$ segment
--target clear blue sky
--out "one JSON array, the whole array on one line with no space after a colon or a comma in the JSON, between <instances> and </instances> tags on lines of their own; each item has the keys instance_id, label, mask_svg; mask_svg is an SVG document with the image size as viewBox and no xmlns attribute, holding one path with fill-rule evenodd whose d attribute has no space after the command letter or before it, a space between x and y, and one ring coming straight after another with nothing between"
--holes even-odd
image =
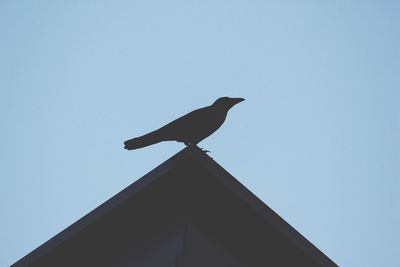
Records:
<instances>
[{"instance_id":1,"label":"clear blue sky","mask_svg":"<svg viewBox=\"0 0 400 267\"><path fill-rule=\"evenodd\" d=\"M10 265L183 148L180 143L162 143L145 149L129 152L122 149L123 140L152 130L193 109L211 104L218 96L239 96L247 99L230 111L227 121L219 131L201 144L212 152L212 157L340 266L371 267L398 267L400 251L400 1L63 1L6 1L0 2L0 117L1 121L0 178L0 266Z\"/></svg>"}]
</instances>

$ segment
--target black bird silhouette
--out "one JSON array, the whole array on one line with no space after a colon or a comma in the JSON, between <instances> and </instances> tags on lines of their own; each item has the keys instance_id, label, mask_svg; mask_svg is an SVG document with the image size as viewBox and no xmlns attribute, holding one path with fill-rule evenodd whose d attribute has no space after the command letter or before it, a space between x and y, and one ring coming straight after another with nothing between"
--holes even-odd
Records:
<instances>
[{"instance_id":1,"label":"black bird silhouette","mask_svg":"<svg viewBox=\"0 0 400 267\"><path fill-rule=\"evenodd\" d=\"M182 142L187 146L192 145L196 145L201 141L213 133L222 125L226 118L228 111L236 104L243 101L243 98L220 97L212 105L195 110L177 119L164 126L159 129L139 137L124 141L125 149L131 150L140 148L164 141L174 141Z\"/></svg>"}]
</instances>

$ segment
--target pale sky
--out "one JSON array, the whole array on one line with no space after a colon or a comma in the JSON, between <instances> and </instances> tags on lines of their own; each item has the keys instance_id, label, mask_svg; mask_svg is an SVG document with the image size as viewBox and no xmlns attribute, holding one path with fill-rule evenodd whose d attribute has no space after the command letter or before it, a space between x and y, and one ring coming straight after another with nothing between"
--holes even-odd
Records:
<instances>
[{"instance_id":1,"label":"pale sky","mask_svg":"<svg viewBox=\"0 0 400 267\"><path fill-rule=\"evenodd\" d=\"M0 179L0 267L12 264L183 148L181 143L163 143L135 151L124 151L123 140L151 131L196 108L208 105L221 96L243 97L247 99L231 110L225 123L216 133L201 143L216 161L339 265L354 267L400 267L400 107L400 1L89 1L6 1L0 2L0 116L1 122Z\"/></svg>"}]
</instances>

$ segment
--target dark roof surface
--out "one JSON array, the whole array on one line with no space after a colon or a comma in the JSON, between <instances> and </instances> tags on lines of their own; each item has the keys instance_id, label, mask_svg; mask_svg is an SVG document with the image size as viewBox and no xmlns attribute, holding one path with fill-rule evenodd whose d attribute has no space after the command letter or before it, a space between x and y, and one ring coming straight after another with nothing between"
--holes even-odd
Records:
<instances>
[{"instance_id":1,"label":"dark roof surface","mask_svg":"<svg viewBox=\"0 0 400 267\"><path fill-rule=\"evenodd\" d=\"M159 229L171 229L182 222L194 225L212 238L245 266L264 266L271 264L275 266L338 266L286 222L198 147L190 147L184 149L95 209L27 255L12 266L61 266L60 261L66 266L113 266L112 262L121 255L121 251L128 249L139 252L149 239L156 240L156 236L166 231Z\"/></svg>"}]
</instances>

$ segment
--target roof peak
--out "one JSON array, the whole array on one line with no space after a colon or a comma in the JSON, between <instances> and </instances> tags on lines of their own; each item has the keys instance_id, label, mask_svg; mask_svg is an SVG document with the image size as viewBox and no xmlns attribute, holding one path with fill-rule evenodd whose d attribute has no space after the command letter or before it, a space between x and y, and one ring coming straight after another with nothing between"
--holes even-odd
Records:
<instances>
[{"instance_id":1,"label":"roof peak","mask_svg":"<svg viewBox=\"0 0 400 267\"><path fill-rule=\"evenodd\" d=\"M165 227L154 223L156 221L177 221L181 216L190 217L193 222L206 228L222 242L238 253L243 253L243 257L265 260L270 260L278 256L272 254L265 258L265 251L261 248L253 248L248 243L254 242L276 250L280 248L293 254L297 260L307 262L306 266L313 266L311 262L325 266L336 266L333 262L267 206L205 152L197 146L190 146L183 149L130 185L17 262L14 266L39 266L37 262L50 262L55 263L61 252L68 250L68 258L71 254L78 258L86 257L88 261L93 260L88 256L99 255L96 246L108 246L108 244L98 244L97 238L102 235L111 236L113 243L125 243L118 240L145 231L155 231L146 227ZM77 248L84 245L91 247L89 251L81 250ZM115 255L117 247L109 247ZM273 247L269 247L271 242L276 242ZM84 255L82 251L90 254Z\"/></svg>"}]
</instances>

